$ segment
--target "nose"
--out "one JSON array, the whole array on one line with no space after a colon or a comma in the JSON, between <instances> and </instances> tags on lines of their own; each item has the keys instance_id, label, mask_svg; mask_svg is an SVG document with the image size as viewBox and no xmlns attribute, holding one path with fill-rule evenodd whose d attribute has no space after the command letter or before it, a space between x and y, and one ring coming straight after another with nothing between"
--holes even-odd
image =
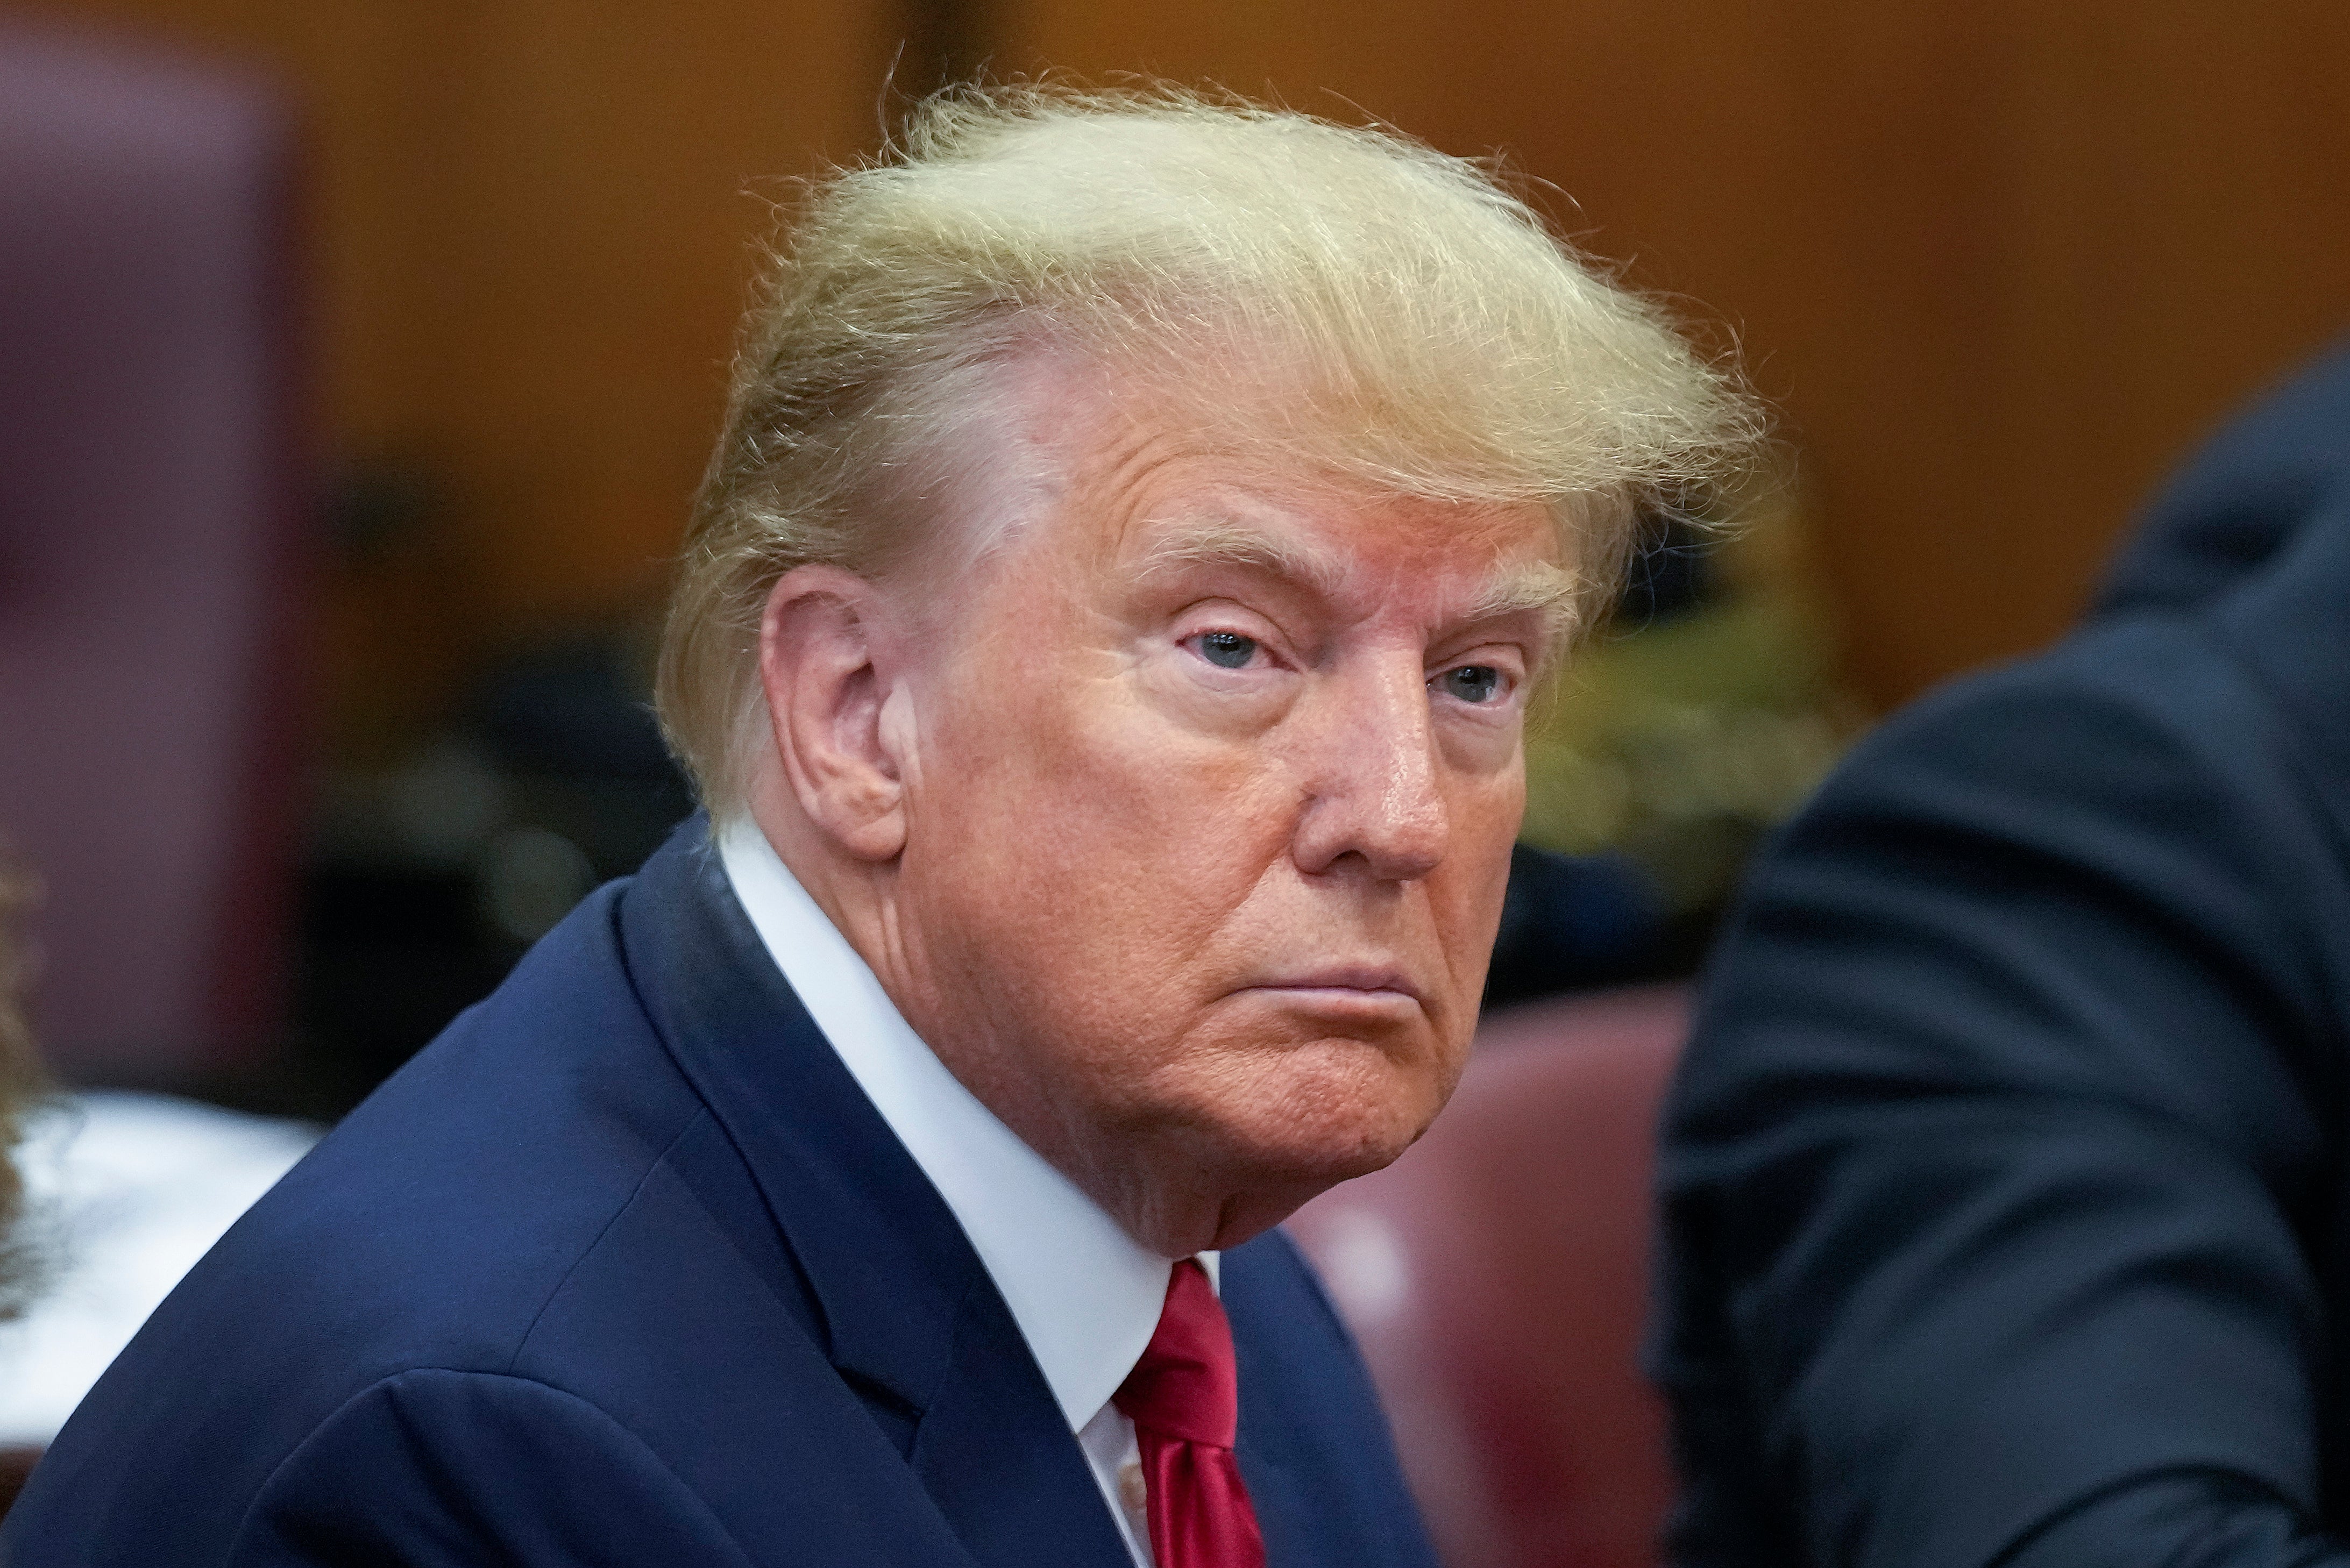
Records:
<instances>
[{"instance_id":1,"label":"nose","mask_svg":"<svg viewBox=\"0 0 2350 1568\"><path fill-rule=\"evenodd\" d=\"M1307 797L1293 842L1293 860L1304 874L1318 876L1356 869L1380 881L1403 882L1427 876L1442 860L1449 836L1449 819L1440 790L1435 735L1425 675L1417 659L1397 660L1332 684L1312 734Z\"/></svg>"}]
</instances>

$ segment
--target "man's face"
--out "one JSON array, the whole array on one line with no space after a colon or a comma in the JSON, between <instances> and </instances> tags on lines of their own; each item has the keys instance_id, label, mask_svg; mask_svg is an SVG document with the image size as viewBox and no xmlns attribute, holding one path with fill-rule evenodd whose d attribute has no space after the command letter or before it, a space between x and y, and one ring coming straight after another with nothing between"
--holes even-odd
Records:
<instances>
[{"instance_id":1,"label":"man's face","mask_svg":"<svg viewBox=\"0 0 2350 1568\"><path fill-rule=\"evenodd\" d=\"M1145 1238L1171 1251L1244 1239L1330 1183L1384 1166L1422 1132L1455 1085L1471 1033L1523 804L1522 716L1560 584L1555 528L1540 507L1468 509L1246 471L1173 430L1066 396L1029 431L1055 480L971 580L943 590L953 608L913 674L916 746L906 781L907 841L897 877L899 938L926 976L909 1017L973 1092Z\"/></svg>"}]
</instances>

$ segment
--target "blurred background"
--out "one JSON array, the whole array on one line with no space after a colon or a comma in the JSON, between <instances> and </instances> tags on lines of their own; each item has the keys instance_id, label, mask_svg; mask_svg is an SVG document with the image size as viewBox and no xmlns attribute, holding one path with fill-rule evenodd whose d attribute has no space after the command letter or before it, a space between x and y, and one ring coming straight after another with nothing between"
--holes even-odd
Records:
<instances>
[{"instance_id":1,"label":"blurred background","mask_svg":"<svg viewBox=\"0 0 2350 1568\"><path fill-rule=\"evenodd\" d=\"M2041 644L2067 624L2118 529L2174 454L2218 411L2329 339L2350 316L2350 16L2324 3L1867 5L1828 0L1119 6L1065 0L681 0L658 7L536 0L87 0L2 13L19 57L46 51L58 119L112 118L111 216L63 249L60 217L11 202L56 254L11 263L21 309L67 358L96 264L167 326L112 323L138 410L95 408L89 422L150 421L141 462L220 409L200 375L235 379L244 471L213 479L219 533L186 548L250 557L175 659L211 659L276 726L227 760L245 866L185 905L210 943L180 986L195 1014L144 1011L57 929L35 1022L61 1070L83 1082L183 1083L330 1116L437 1029L594 880L627 870L686 805L639 707L668 562L716 425L733 321L790 177L871 152L910 94L978 72L1156 73L1396 124L1459 153L1503 152L1583 245L1669 296L1783 409L1787 458L1734 566L1669 538L1618 629L1672 631L1670 649L1601 649L1538 734L1531 844L1576 854L1627 847L1670 910L1717 904L1751 824L1786 808L1853 726L1943 676ZM81 911L96 874L57 863L0 792L0 825L49 885L44 922L121 935L121 915ZM10 710L9 751L53 752L119 703L101 679L59 713ZM108 818L106 794L174 774L167 748L116 751L54 810ZM42 478L9 473L0 550L30 556ZM67 438L34 441L28 415L0 461L19 467L116 462ZM122 529L123 559L151 552L159 500L124 493L150 535ZM1736 591L1732 625L1672 625ZM18 363L9 403L57 397ZM1503 995L1543 990L1504 950ZM1669 960L1598 957L1592 976ZM213 342L238 311L252 345Z\"/></svg>"},{"instance_id":2,"label":"blurred background","mask_svg":"<svg viewBox=\"0 0 2350 1568\"><path fill-rule=\"evenodd\" d=\"M1503 152L1579 244L1665 295L1783 410L1782 463L1710 518L1657 527L1614 625L1545 707L1530 743L1533 799L1490 999L1501 1009L1688 974L1749 850L1871 718L1943 677L2042 645L2067 626L2130 514L2199 429L2350 323L2350 10L2326 0L2001 0L1890 5L1847 0L1349 0L1121 6L1093 0L89 0L0 10L0 842L38 885L33 1025L62 1080L328 1123L474 998L597 880L628 871L690 805L643 706L666 569L718 420L732 330L790 178L872 152L912 95L975 74L1145 72L1393 124L1457 153ZM1363 1313L1394 1300L1393 1234L1341 1218L1324 1262ZM1639 1230L1644 1153L1627 1145L1613 1169L1624 1239ZM1622 1307L1607 1334L1634 1333L1640 1251L1619 1237ZM1670 992L1601 1022L1671 1036ZM1637 1542L1664 1483L1641 1480L1618 1537ZM255 1130L246 1187L293 1156ZM1460 1464L1458 1432L1416 1458L1416 1479ZM1637 1131L1655 1073L1617 1085ZM1455 1531L1452 1561L1533 1562L1482 1550Z\"/></svg>"}]
</instances>

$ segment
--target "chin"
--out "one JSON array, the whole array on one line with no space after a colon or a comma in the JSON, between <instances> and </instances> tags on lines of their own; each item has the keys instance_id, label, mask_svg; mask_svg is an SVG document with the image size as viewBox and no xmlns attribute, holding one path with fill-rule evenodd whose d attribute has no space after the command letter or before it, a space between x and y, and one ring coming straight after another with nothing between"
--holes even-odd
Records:
<instances>
[{"instance_id":1,"label":"chin","mask_svg":"<svg viewBox=\"0 0 2350 1568\"><path fill-rule=\"evenodd\" d=\"M1285 1050L1244 1096L1205 1120L1234 1175L1250 1174L1250 1187L1295 1193L1292 1209L1333 1185L1385 1168L1418 1140L1448 1096L1458 1070L1440 1071L1430 1058L1401 1062L1376 1045L1351 1039L1319 1042Z\"/></svg>"},{"instance_id":2,"label":"chin","mask_svg":"<svg viewBox=\"0 0 2350 1568\"><path fill-rule=\"evenodd\" d=\"M1139 1096L1130 1096L1101 1126L1086 1182L1139 1239L1173 1257L1208 1246L1231 1247L1277 1224L1302 1205L1340 1182L1383 1168L1409 1147L1434 1118L1456 1083L1466 1051L1430 1030L1382 1030L1376 1038L1322 1032L1271 1033L1260 1020L1173 1053Z\"/></svg>"}]
</instances>

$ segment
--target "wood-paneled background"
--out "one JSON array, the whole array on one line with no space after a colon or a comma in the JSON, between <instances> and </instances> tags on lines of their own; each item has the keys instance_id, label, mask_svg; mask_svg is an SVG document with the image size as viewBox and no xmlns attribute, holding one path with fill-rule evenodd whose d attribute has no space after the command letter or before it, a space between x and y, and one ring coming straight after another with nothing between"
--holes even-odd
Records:
<instances>
[{"instance_id":1,"label":"wood-paneled background","mask_svg":"<svg viewBox=\"0 0 2350 1568\"><path fill-rule=\"evenodd\" d=\"M390 743L430 720L470 660L503 644L655 595L718 411L720 372L769 182L873 145L885 71L902 42L901 83L951 66L1202 78L1338 115L1372 113L1459 152L1496 149L1571 197L1559 210L1585 244L1734 332L1805 458L1855 683L1877 703L2050 638L2072 618L2115 535L2176 453L2221 410L2350 327L2350 10L2334 0L1977 0L1889 5L1857 0L1208 0L1184 6L1110 5L1098 0L675 0L660 6L571 0L84 0L70 11L257 60L282 74L314 120L318 344L328 446L363 471L415 475L436 499L424 544L336 567L327 645L341 750Z\"/></svg>"}]
</instances>

